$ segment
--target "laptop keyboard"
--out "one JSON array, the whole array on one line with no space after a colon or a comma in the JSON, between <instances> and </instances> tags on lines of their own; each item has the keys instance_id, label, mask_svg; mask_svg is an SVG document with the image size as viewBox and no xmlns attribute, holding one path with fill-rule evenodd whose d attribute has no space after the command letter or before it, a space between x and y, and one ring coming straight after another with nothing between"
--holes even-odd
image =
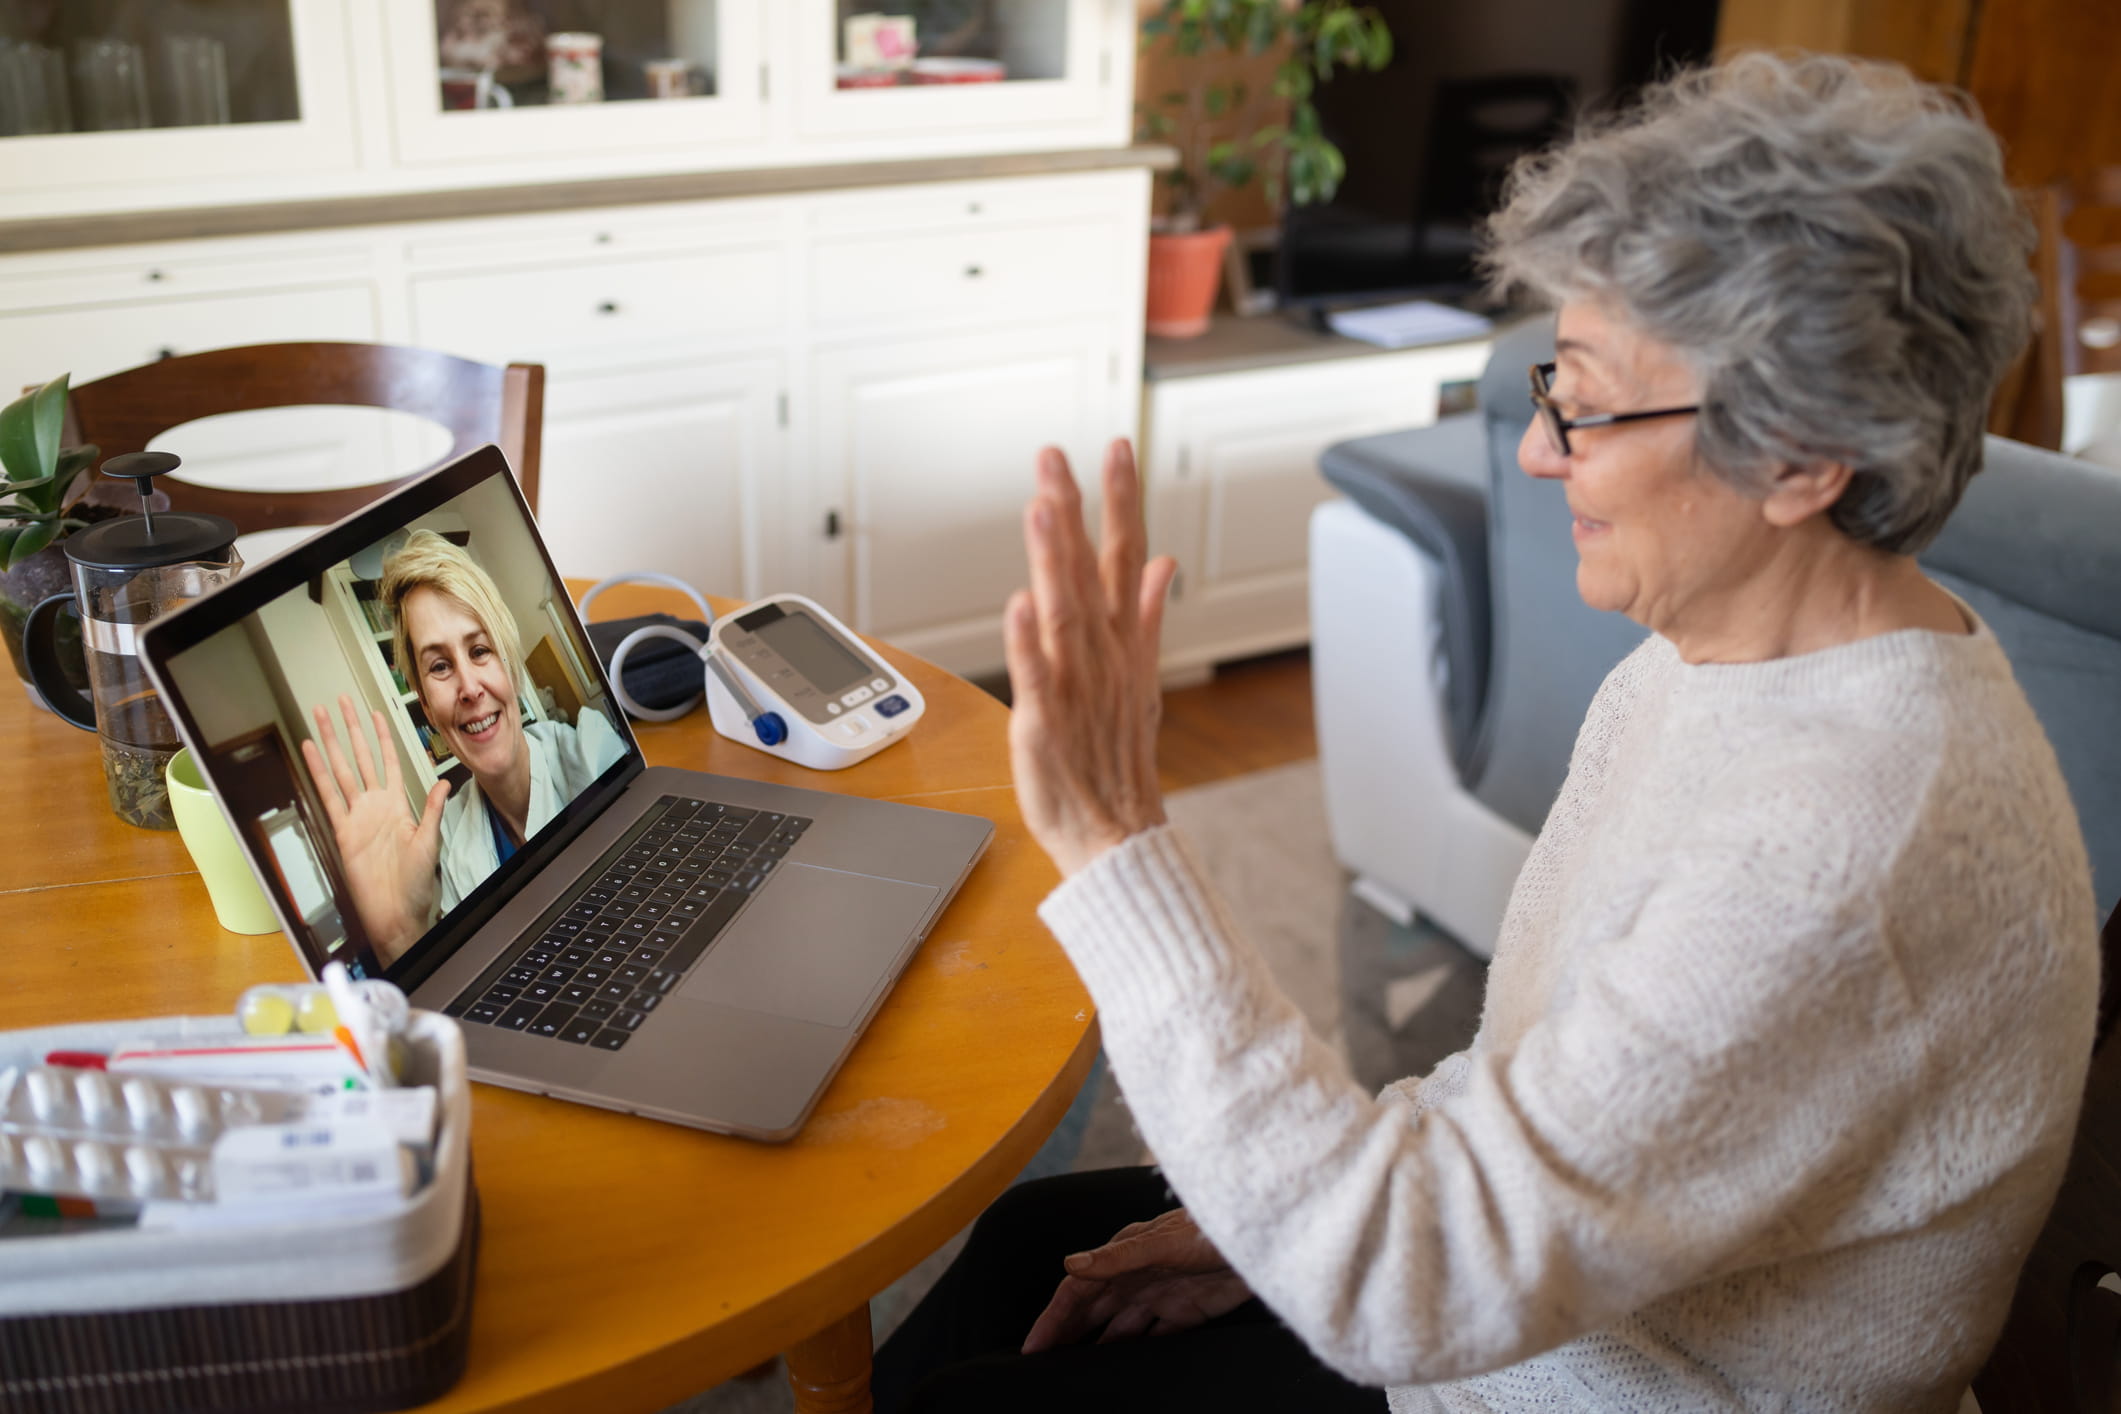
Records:
<instances>
[{"instance_id":1,"label":"laptop keyboard","mask_svg":"<svg viewBox=\"0 0 2121 1414\"><path fill-rule=\"evenodd\" d=\"M640 823L587 874L583 885L553 908L444 1010L460 1020L615 1051L621 1049L769 877L812 822L807 818L676 796L660 797Z\"/></svg>"}]
</instances>

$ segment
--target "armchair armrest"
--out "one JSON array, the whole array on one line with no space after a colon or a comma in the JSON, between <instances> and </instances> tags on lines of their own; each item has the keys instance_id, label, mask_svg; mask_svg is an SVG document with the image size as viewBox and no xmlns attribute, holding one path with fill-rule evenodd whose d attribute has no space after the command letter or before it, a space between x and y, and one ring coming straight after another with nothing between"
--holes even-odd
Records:
<instances>
[{"instance_id":1,"label":"armchair armrest","mask_svg":"<svg viewBox=\"0 0 2121 1414\"><path fill-rule=\"evenodd\" d=\"M1438 615L1444 671L1444 707L1453 758L1463 776L1469 767L1487 686L1491 625L1488 554L1487 433L1479 413L1466 413L1441 420L1432 426L1351 440L1328 447L1320 457L1324 478L1371 516L1404 536L1439 566Z\"/></svg>"}]
</instances>

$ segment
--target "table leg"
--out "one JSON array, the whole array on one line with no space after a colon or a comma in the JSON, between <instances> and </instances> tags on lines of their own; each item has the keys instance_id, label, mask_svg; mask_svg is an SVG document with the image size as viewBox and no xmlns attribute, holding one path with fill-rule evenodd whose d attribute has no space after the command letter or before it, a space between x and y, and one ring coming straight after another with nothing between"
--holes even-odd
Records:
<instances>
[{"instance_id":1,"label":"table leg","mask_svg":"<svg viewBox=\"0 0 2121 1414\"><path fill-rule=\"evenodd\" d=\"M872 1350L869 1312L866 1303L784 1352L797 1414L870 1414L872 1407L869 1387Z\"/></svg>"}]
</instances>

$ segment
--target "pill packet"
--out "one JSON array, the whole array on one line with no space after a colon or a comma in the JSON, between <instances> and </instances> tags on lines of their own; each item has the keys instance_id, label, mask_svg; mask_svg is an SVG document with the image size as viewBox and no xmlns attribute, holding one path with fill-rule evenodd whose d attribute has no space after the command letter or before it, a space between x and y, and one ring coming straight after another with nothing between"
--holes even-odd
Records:
<instances>
[{"instance_id":1,"label":"pill packet","mask_svg":"<svg viewBox=\"0 0 2121 1414\"><path fill-rule=\"evenodd\" d=\"M99 1070L37 1065L0 1071L0 1189L119 1205L157 1199L204 1201L212 1199L211 1149L216 1138L231 1127L284 1122L300 1113L303 1101L298 1095L234 1087L165 1082L145 1076L116 1076Z\"/></svg>"}]
</instances>

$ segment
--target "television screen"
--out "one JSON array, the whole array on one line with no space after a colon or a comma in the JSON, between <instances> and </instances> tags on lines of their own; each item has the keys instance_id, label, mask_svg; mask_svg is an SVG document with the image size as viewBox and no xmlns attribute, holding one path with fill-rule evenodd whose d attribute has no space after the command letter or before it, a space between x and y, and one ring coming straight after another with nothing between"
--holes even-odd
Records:
<instances>
[{"instance_id":1,"label":"television screen","mask_svg":"<svg viewBox=\"0 0 2121 1414\"><path fill-rule=\"evenodd\" d=\"M1381 73L1338 73L1314 95L1324 129L1346 156L1346 177L1332 202L1288 210L1281 225L1272 283L1284 308L1318 310L1415 296L1465 298L1478 294L1474 258L1481 224L1495 207L1504 176L1517 158L1566 136L1579 113L1618 101L1663 71L1711 57L1717 14L1716 0L1492 0L1478 7L1430 5L1417 0L1371 0L1393 33L1395 60Z\"/></svg>"}]
</instances>

